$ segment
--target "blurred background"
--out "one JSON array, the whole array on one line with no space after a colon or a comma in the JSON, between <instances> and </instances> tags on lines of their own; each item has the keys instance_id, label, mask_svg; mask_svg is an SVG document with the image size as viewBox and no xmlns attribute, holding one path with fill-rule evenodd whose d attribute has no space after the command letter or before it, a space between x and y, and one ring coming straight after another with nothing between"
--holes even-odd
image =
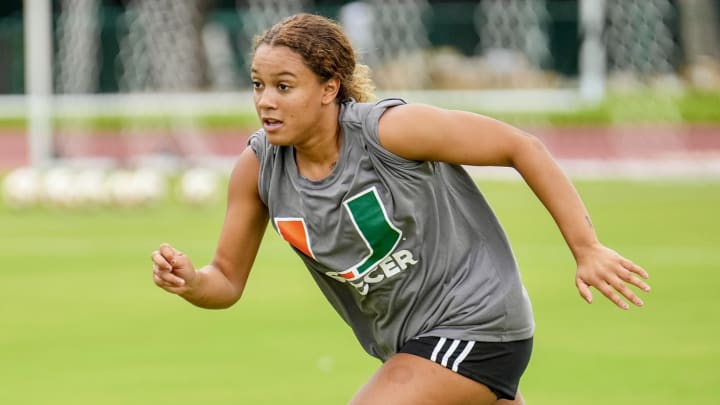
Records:
<instances>
[{"instance_id":1,"label":"blurred background","mask_svg":"<svg viewBox=\"0 0 720 405\"><path fill-rule=\"evenodd\" d=\"M269 231L242 301L227 312L201 311L157 289L151 282L149 254L162 242L171 242L201 265L211 260L223 217L226 180L233 163L258 124L253 107L248 74L252 37L287 15L302 11L318 13L340 21L355 47L360 61L372 67L378 97L390 96L486 114L506 121L540 137L573 179L590 210L601 239L650 271L652 290L643 309L621 312L597 295L591 307L581 302L573 288L574 262L551 219L512 169L469 168L509 234L535 309L538 327L534 357L521 385L529 404L633 404L718 403L720 348L720 305L716 288L720 279L720 0L482 0L478 1L372 0L358 1L302 0L3 0L0 4L0 365L0 404L152 404L167 400L177 404L344 404L377 368L319 293L293 253L273 231Z\"/></svg>"},{"instance_id":2,"label":"blurred background","mask_svg":"<svg viewBox=\"0 0 720 405\"><path fill-rule=\"evenodd\" d=\"M668 159L661 173L717 174L719 168L707 159L720 145L714 126L720 119L720 0L508 0L452 1L403 0L381 1L282 0L262 1L205 0L172 1L168 0L9 0L0 5L0 168L5 170L26 165L47 169L61 161L107 167L155 166L164 170L190 164L226 169L244 145L240 137L257 128L249 94L249 68L252 37L287 15L301 11L318 13L340 21L356 48L360 61L372 67L379 96L401 96L412 102L425 102L490 114L540 135L568 169L587 175L594 171L641 174L643 164L659 174L652 158ZM621 163L591 164L617 155L623 158Z\"/></svg>"}]
</instances>

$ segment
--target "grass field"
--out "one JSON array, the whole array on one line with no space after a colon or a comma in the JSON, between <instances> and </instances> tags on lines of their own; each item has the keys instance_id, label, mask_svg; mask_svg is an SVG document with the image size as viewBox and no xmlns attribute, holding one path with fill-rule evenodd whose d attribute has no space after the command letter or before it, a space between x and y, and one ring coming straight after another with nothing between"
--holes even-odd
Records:
<instances>
[{"instance_id":1,"label":"grass field","mask_svg":"<svg viewBox=\"0 0 720 405\"><path fill-rule=\"evenodd\" d=\"M143 210L58 211L47 209L16 211L0 209L0 404L343 404L380 364L362 352L349 330L332 311L288 247L271 232L265 240L244 298L229 311L200 310L156 288L151 281L149 253L161 242L168 241L189 253L197 265L210 260L223 215L222 205L199 210L171 203ZM720 183L578 182L602 240L645 267L651 274L652 293L644 297L647 307L624 312L597 296L590 307L579 299L573 284L573 262L551 220L524 185L518 182L482 181L481 185L509 233L536 311L537 329L534 357L521 385L529 405L558 404L636 404L718 403L720 351L720 231Z\"/></svg>"}]
</instances>

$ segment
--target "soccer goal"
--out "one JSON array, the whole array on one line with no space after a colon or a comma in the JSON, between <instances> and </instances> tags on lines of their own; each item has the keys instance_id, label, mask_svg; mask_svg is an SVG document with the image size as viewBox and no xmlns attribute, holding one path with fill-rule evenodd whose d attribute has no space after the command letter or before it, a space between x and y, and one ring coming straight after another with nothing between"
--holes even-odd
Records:
<instances>
[{"instance_id":1,"label":"soccer goal","mask_svg":"<svg viewBox=\"0 0 720 405\"><path fill-rule=\"evenodd\" d=\"M46 0L25 0L24 7L26 94L0 98L3 115L22 113L27 119L28 164L47 167L60 159L82 159L96 163L119 164L200 162L225 166L237 152L231 139L240 137L255 124L247 74L253 36L285 16L302 11L320 13L340 21L358 52L360 61L371 66L380 96L399 96L411 101L486 112L521 111L569 111L603 101L609 88L663 87L668 95L684 86L680 73L689 72L695 81L711 80L717 57L717 43L703 38L718 37L716 1L710 0L679 2L674 0L490 0L455 2L407 0L324 1L300 0L245 1L171 0L133 0L112 2L97 0L60 0L53 9ZM655 101L659 109L673 115L673 104L659 96ZM622 121L624 113L643 106L626 105L612 112ZM235 123L242 123L242 129L232 130Z\"/></svg>"}]
</instances>

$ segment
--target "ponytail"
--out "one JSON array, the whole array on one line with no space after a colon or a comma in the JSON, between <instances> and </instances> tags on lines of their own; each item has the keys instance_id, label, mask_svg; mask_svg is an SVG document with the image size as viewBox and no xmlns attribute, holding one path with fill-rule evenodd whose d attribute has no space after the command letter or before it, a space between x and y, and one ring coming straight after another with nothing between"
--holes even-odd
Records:
<instances>
[{"instance_id":1,"label":"ponytail","mask_svg":"<svg viewBox=\"0 0 720 405\"><path fill-rule=\"evenodd\" d=\"M351 97L358 102L363 102L372 101L376 99L374 92L375 86L371 78L371 69L366 65L360 64L356 64L351 78L347 82L342 85L346 87L344 97L346 98Z\"/></svg>"}]
</instances>

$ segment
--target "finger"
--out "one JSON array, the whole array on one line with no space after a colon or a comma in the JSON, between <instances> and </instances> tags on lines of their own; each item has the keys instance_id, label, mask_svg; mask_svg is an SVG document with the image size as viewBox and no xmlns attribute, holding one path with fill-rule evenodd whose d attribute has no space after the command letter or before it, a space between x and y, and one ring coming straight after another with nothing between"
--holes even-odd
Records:
<instances>
[{"instance_id":1,"label":"finger","mask_svg":"<svg viewBox=\"0 0 720 405\"><path fill-rule=\"evenodd\" d=\"M603 282L598 285L594 285L597 289L618 307L625 310L629 309L629 305L624 301L616 294L614 289L608 284Z\"/></svg>"},{"instance_id":2,"label":"finger","mask_svg":"<svg viewBox=\"0 0 720 405\"><path fill-rule=\"evenodd\" d=\"M178 250L166 243L163 243L160 248L162 253L168 260L168 261L173 267L176 266L178 258L184 257L184 253Z\"/></svg>"},{"instance_id":3,"label":"finger","mask_svg":"<svg viewBox=\"0 0 720 405\"><path fill-rule=\"evenodd\" d=\"M175 274L171 272L161 272L157 275L165 282L174 286L181 286L185 284L185 280Z\"/></svg>"},{"instance_id":4,"label":"finger","mask_svg":"<svg viewBox=\"0 0 720 405\"><path fill-rule=\"evenodd\" d=\"M623 259L621 262L622 266L628 270L639 275L640 276L645 279L649 279L649 275L646 270L627 259Z\"/></svg>"},{"instance_id":5,"label":"finger","mask_svg":"<svg viewBox=\"0 0 720 405\"><path fill-rule=\"evenodd\" d=\"M181 278L170 272L164 272L155 272L154 275L164 286L180 287L185 284L185 280Z\"/></svg>"},{"instance_id":6,"label":"finger","mask_svg":"<svg viewBox=\"0 0 720 405\"><path fill-rule=\"evenodd\" d=\"M633 276L629 282L635 286L648 293L651 289L651 287L647 284L641 280L638 279L634 277Z\"/></svg>"},{"instance_id":7,"label":"finger","mask_svg":"<svg viewBox=\"0 0 720 405\"><path fill-rule=\"evenodd\" d=\"M174 255L183 255L183 252L180 251L175 248L169 244L167 243L162 243L161 245L161 249L166 249L166 250Z\"/></svg>"},{"instance_id":8,"label":"finger","mask_svg":"<svg viewBox=\"0 0 720 405\"><path fill-rule=\"evenodd\" d=\"M650 292L650 286L641 280L636 277L629 271L625 271L620 274L620 276L624 281L633 285L646 292Z\"/></svg>"},{"instance_id":9,"label":"finger","mask_svg":"<svg viewBox=\"0 0 720 405\"><path fill-rule=\"evenodd\" d=\"M160 277L159 273L153 273L153 282L159 287L165 288L167 285L167 283Z\"/></svg>"},{"instance_id":10,"label":"finger","mask_svg":"<svg viewBox=\"0 0 720 405\"><path fill-rule=\"evenodd\" d=\"M643 306L644 304L642 300L634 294L634 292L625 284L621 278L619 278L611 283L612 287L630 301L637 306Z\"/></svg>"},{"instance_id":11,"label":"finger","mask_svg":"<svg viewBox=\"0 0 720 405\"><path fill-rule=\"evenodd\" d=\"M162 244L160 247L159 251L161 256L165 258L168 263L171 263L174 257L174 249L167 244Z\"/></svg>"},{"instance_id":12,"label":"finger","mask_svg":"<svg viewBox=\"0 0 720 405\"><path fill-rule=\"evenodd\" d=\"M172 268L171 264L170 264L164 256L160 254L160 252L156 250L152 252L151 256L151 260L152 260L154 264L154 268L158 268L159 270L170 271Z\"/></svg>"},{"instance_id":13,"label":"finger","mask_svg":"<svg viewBox=\"0 0 720 405\"><path fill-rule=\"evenodd\" d=\"M591 304L592 302L592 293L588 285L582 280L578 278L576 280L576 286L578 290L580 295L587 303Z\"/></svg>"},{"instance_id":14,"label":"finger","mask_svg":"<svg viewBox=\"0 0 720 405\"><path fill-rule=\"evenodd\" d=\"M171 284L169 284L162 279L158 276L154 274L153 280L156 285L166 291L170 293L176 294L180 294L182 291L181 287L176 286Z\"/></svg>"},{"instance_id":15,"label":"finger","mask_svg":"<svg viewBox=\"0 0 720 405\"><path fill-rule=\"evenodd\" d=\"M161 244L161 245L159 250L161 255L168 261L168 263L172 264L172 260L173 261L177 251L173 247L166 243Z\"/></svg>"}]
</instances>

